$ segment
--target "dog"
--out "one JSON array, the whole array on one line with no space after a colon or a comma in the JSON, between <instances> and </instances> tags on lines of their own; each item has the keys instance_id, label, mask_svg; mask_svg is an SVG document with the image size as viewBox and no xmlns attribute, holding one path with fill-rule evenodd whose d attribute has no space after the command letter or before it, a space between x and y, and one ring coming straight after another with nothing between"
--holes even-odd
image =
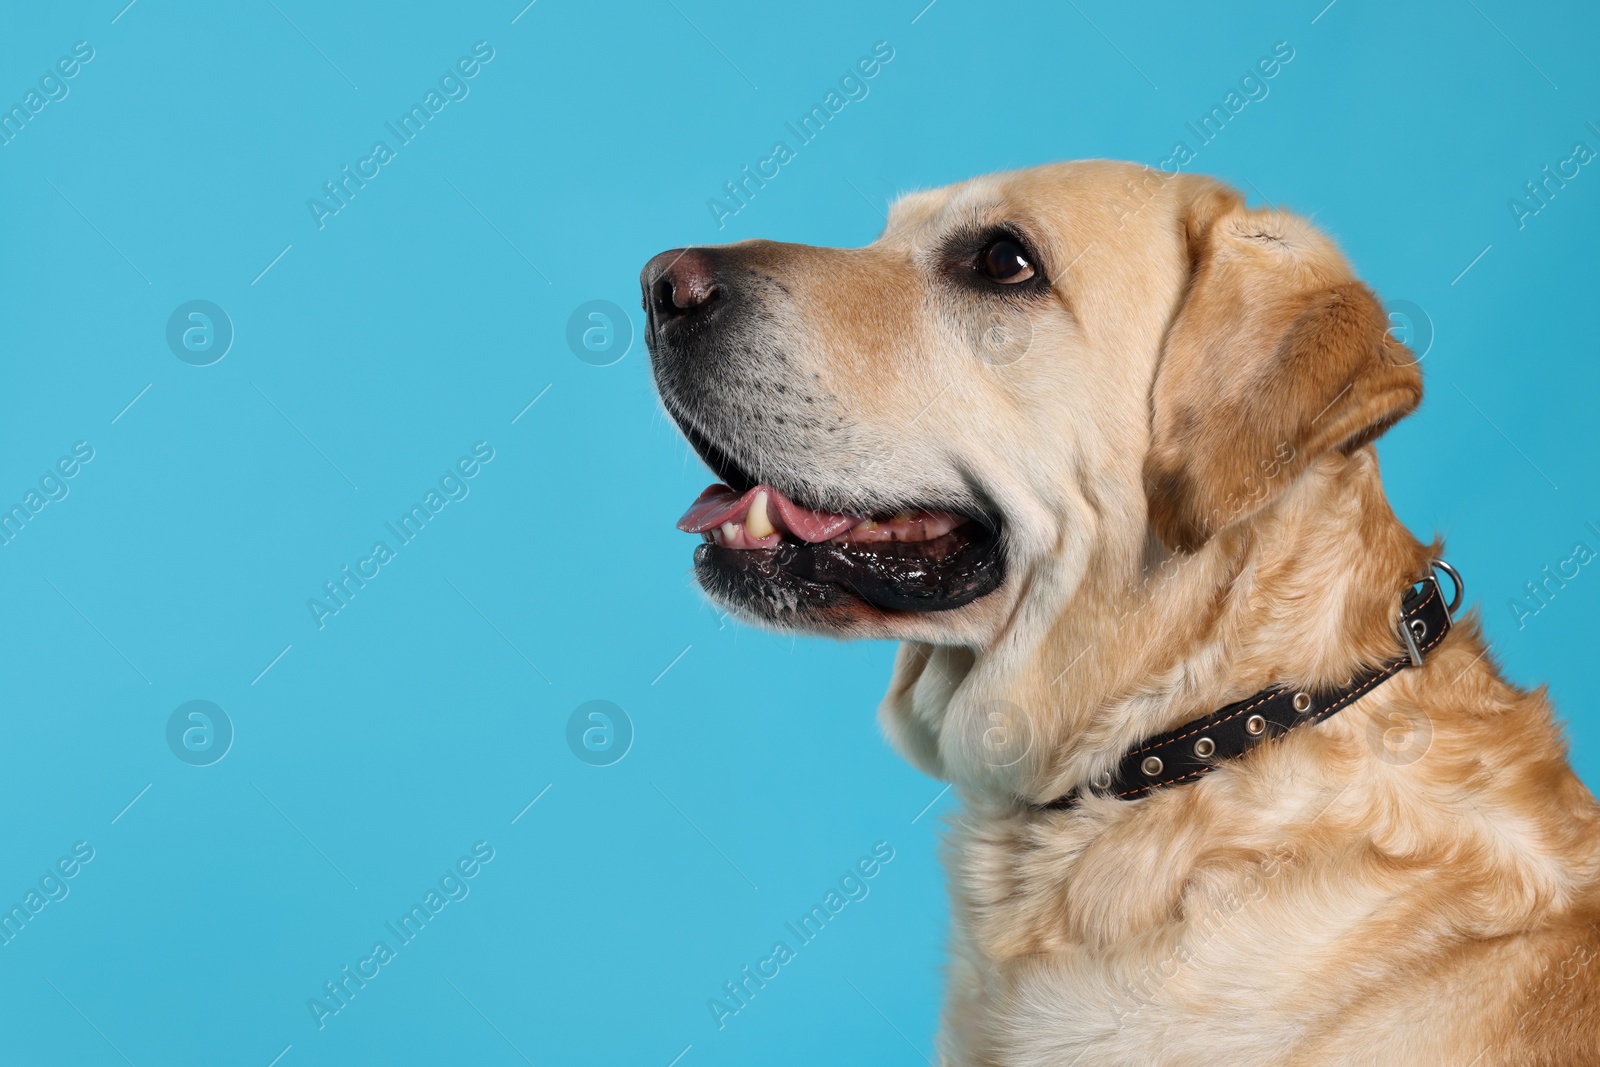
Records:
<instances>
[{"instance_id":1,"label":"dog","mask_svg":"<svg viewBox=\"0 0 1600 1067\"><path fill-rule=\"evenodd\" d=\"M901 641L879 721L894 748L961 798L944 846L953 906L951 961L937 1049L945 1065L1443 1064L1473 1066L1600 1063L1600 807L1570 768L1548 700L1500 677L1473 613L1451 624L1461 580L1396 519L1383 490L1374 440L1421 401L1421 369L1332 241L1296 215L1248 204L1218 180L1107 161L1081 161L994 175L898 199L881 236L863 249L833 249L760 241L672 250L650 259L641 276L653 373L664 408L717 478L678 525L698 535L694 573L707 595L743 620L775 629Z\"/></svg>"}]
</instances>

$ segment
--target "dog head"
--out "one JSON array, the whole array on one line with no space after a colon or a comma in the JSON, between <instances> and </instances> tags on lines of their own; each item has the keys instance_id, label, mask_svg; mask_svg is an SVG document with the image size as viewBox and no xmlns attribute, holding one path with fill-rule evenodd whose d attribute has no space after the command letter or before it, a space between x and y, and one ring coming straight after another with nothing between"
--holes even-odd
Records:
<instances>
[{"instance_id":1,"label":"dog head","mask_svg":"<svg viewBox=\"0 0 1600 1067\"><path fill-rule=\"evenodd\" d=\"M758 241L661 253L641 275L655 378L666 409L723 484L708 491L679 525L704 536L694 558L697 578L711 596L746 619L778 627L959 646L978 658L1007 643L1032 642L1071 608L1090 574L1110 585L1135 583L1153 553L1193 553L1221 532L1258 516L1320 456L1356 450L1418 404L1421 374L1406 350L1389 336L1386 313L1327 238L1285 212L1248 209L1239 194L1209 179L1096 160L991 176L900 199L881 237L862 249L832 249Z\"/></svg>"}]
</instances>

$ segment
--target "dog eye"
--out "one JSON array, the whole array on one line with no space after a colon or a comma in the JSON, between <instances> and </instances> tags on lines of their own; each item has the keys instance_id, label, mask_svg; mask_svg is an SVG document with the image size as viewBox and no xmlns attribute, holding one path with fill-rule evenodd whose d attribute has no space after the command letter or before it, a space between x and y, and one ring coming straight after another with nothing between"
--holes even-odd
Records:
<instances>
[{"instance_id":1,"label":"dog eye","mask_svg":"<svg viewBox=\"0 0 1600 1067\"><path fill-rule=\"evenodd\" d=\"M978 262L978 269L989 278L1004 284L1020 283L1034 277L1035 269L1020 246L1013 239L1001 238L992 242L981 252Z\"/></svg>"}]
</instances>

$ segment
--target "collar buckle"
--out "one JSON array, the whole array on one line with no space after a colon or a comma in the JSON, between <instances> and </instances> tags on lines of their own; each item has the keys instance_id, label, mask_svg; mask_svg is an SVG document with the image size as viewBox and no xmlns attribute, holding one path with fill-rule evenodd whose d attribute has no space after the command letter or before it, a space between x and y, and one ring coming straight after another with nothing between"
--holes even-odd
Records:
<instances>
[{"instance_id":1,"label":"collar buckle","mask_svg":"<svg viewBox=\"0 0 1600 1067\"><path fill-rule=\"evenodd\" d=\"M1192 781L1294 728L1315 725L1352 703L1405 668L1424 665L1425 655L1441 644L1451 630L1452 618L1464 598L1464 585L1457 571L1443 560L1431 560L1427 575L1404 591L1401 598L1399 632L1405 651L1379 665L1364 667L1342 687L1319 690L1297 690L1285 684L1275 685L1140 743L1117 758L1113 766L1059 798L1035 806L1058 810L1072 808L1084 794L1135 800L1163 787ZM1447 604L1435 571L1450 577L1454 592Z\"/></svg>"},{"instance_id":2,"label":"collar buckle","mask_svg":"<svg viewBox=\"0 0 1600 1067\"><path fill-rule=\"evenodd\" d=\"M1456 569L1443 559L1435 559L1430 562L1430 571L1412 591L1403 607L1399 631L1412 666L1423 667L1425 659L1418 642L1429 638L1428 624L1423 618L1413 616L1412 612L1430 597L1443 595L1435 571L1443 572L1452 580L1453 594L1445 610L1447 622L1453 617L1464 596L1464 583Z\"/></svg>"},{"instance_id":3,"label":"collar buckle","mask_svg":"<svg viewBox=\"0 0 1600 1067\"><path fill-rule=\"evenodd\" d=\"M1412 666L1420 667L1424 665L1424 657L1417 643L1418 638L1427 636L1425 623L1418 619L1409 620L1402 618L1399 630L1407 651ZM1437 585L1436 580L1430 575L1426 582ZM1415 629L1421 629L1422 633L1415 633Z\"/></svg>"}]
</instances>

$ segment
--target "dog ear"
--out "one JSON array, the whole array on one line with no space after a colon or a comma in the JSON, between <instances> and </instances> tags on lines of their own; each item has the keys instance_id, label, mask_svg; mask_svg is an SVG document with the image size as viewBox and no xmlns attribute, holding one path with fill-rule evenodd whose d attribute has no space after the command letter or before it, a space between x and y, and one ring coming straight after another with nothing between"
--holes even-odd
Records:
<instances>
[{"instance_id":1,"label":"dog ear","mask_svg":"<svg viewBox=\"0 0 1600 1067\"><path fill-rule=\"evenodd\" d=\"M1223 528L1252 514L1281 491L1313 460L1333 450L1349 453L1372 440L1418 405L1422 375L1409 350L1389 336L1387 315L1372 291L1358 281L1331 241L1298 218L1275 210L1248 210L1237 194L1207 179L1193 179L1184 226L1191 266L1187 292L1167 334L1152 397L1152 444L1143 470L1152 527L1169 548L1193 551Z\"/></svg>"}]
</instances>

